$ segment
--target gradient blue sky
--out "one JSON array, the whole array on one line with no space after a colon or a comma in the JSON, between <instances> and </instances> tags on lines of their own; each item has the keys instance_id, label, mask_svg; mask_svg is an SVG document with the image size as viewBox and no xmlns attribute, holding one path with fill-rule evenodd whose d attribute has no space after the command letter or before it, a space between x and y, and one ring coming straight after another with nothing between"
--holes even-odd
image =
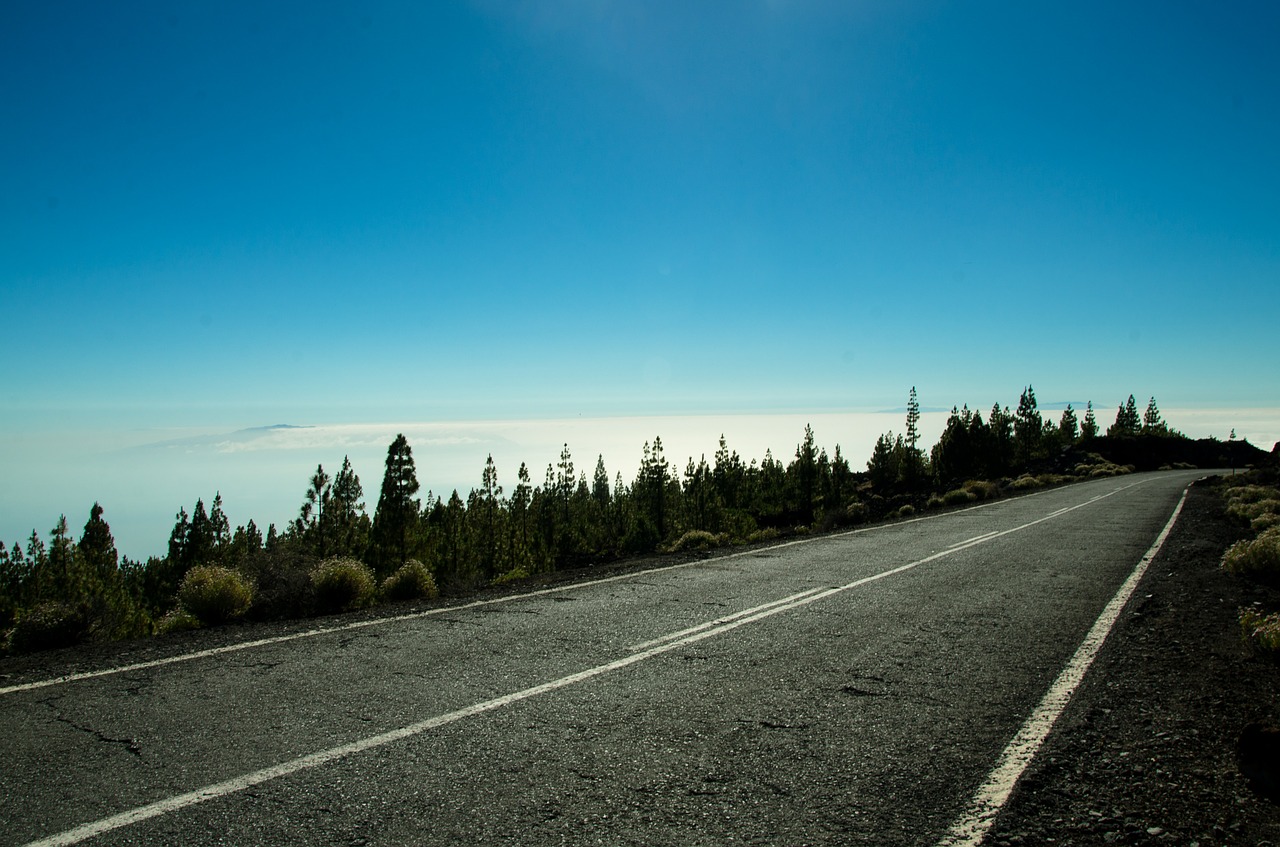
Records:
<instances>
[{"instance_id":1,"label":"gradient blue sky","mask_svg":"<svg viewBox=\"0 0 1280 847\"><path fill-rule=\"evenodd\" d=\"M1280 5L1185 3L636 2L166 3L6 1L0 9L0 423L10 504L45 479L76 477L47 435L144 443L163 430L227 431L259 425L863 410L900 406L913 384L925 406L1012 404L1028 382L1043 402L1092 400L1106 418L1130 392L1168 408L1280 407ZM96 494L76 490L71 509L86 512ZM15 535L0 514L0 539Z\"/></svg>"}]
</instances>

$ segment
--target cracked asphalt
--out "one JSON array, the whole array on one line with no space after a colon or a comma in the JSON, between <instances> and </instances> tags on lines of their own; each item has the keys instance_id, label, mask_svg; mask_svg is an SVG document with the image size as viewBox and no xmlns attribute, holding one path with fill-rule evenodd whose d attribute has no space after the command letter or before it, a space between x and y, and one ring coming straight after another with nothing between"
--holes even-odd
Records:
<instances>
[{"instance_id":1,"label":"cracked asphalt","mask_svg":"<svg viewBox=\"0 0 1280 847\"><path fill-rule=\"evenodd\" d=\"M1166 472L1084 483L972 509L773 547L554 586L539 593L483 595L369 625L368 617L237 628L110 650L95 648L0 664L0 686L8 687L216 646L356 623L363 625L211 656L0 694L0 743L3 747L0 844L23 844L220 784L233 786L202 802L176 802L157 814L87 836L90 844L773 844L930 845L941 838L1166 521L1195 472ZM236 782L292 762L284 775Z\"/></svg>"}]
</instances>

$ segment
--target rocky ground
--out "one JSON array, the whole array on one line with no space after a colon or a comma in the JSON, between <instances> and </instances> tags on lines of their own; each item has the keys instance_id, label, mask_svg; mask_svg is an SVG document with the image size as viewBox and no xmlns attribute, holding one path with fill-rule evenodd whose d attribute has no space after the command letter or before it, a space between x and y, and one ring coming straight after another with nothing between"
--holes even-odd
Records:
<instances>
[{"instance_id":1,"label":"rocky ground","mask_svg":"<svg viewBox=\"0 0 1280 847\"><path fill-rule=\"evenodd\" d=\"M1280 724L1280 662L1253 655L1239 634L1238 609L1259 601L1269 610L1280 608L1280 591L1225 574L1218 566L1222 551L1245 533L1227 522L1222 500L1211 484L1194 486L1181 518L1050 740L1030 768L985 843L997 845L1069 844L1280 845L1280 792L1262 793L1240 772L1240 736L1251 723ZM1280 749L1258 745L1255 729L1244 753L1280 774Z\"/></svg>"}]
</instances>

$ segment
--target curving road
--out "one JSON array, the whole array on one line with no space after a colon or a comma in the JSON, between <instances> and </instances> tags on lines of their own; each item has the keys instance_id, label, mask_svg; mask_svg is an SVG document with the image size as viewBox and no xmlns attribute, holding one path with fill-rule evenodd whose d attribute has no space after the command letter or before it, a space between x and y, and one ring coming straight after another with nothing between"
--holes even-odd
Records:
<instances>
[{"instance_id":1,"label":"curving road","mask_svg":"<svg viewBox=\"0 0 1280 847\"><path fill-rule=\"evenodd\" d=\"M1164 472L1090 482L950 513L519 595L488 598L376 621L324 622L325 631L278 630L260 644L117 667L102 663L66 680L11 674L0 686L0 844L186 844L819 844L936 845L971 814L975 797L1113 598L1167 525L1185 487L1202 472Z\"/></svg>"}]
</instances>

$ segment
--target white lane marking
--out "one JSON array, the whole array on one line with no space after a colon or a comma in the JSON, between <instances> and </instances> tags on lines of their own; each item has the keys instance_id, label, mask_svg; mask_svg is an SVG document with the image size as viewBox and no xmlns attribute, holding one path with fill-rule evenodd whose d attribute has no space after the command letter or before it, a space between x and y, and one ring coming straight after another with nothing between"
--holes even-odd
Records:
<instances>
[{"instance_id":1,"label":"white lane marking","mask_svg":"<svg viewBox=\"0 0 1280 847\"><path fill-rule=\"evenodd\" d=\"M432 729L576 684L793 609L899 574L997 538L1032 527L1050 519L1046 516L973 542L941 551L918 560L838 586L801 593L700 631L687 634L673 633L652 647L595 667L381 734L301 757L228 780L148 804L29 843L26 847L58 847L75 844L104 833L238 792L271 780L340 760L365 751L415 736ZM1090 501L1055 512L1055 516L1087 506Z\"/></svg>"},{"instance_id":2,"label":"white lane marking","mask_svg":"<svg viewBox=\"0 0 1280 847\"><path fill-rule=\"evenodd\" d=\"M999 531L992 531L981 535L952 544L950 547L956 547L987 539L997 534Z\"/></svg>"},{"instance_id":3,"label":"white lane marking","mask_svg":"<svg viewBox=\"0 0 1280 847\"><path fill-rule=\"evenodd\" d=\"M331 627L318 627L295 633L233 644L159 659L91 671L78 672L46 679L0 687L0 696L80 681L149 669L303 639L393 623L420 619L442 614L539 597L685 568L700 566L798 545L898 527L906 524L946 517L965 512L1005 504L1013 500L998 500L980 504L944 514L932 515L820 536L790 540L776 545L632 572L512 595L435 608L423 611L388 617L382 617ZM1091 503L1122 490L1091 498ZM1038 491L1015 499L1024 499L1046 492ZM1141 484L1148 480L1142 480L1125 487Z\"/></svg>"},{"instance_id":4,"label":"white lane marking","mask_svg":"<svg viewBox=\"0 0 1280 847\"><path fill-rule=\"evenodd\" d=\"M786 604L823 590L819 587L795 594L712 620L705 623L682 630L664 635L652 640L629 646L627 650L633 652L641 651L668 641L705 630L772 607Z\"/></svg>"},{"instance_id":5,"label":"white lane marking","mask_svg":"<svg viewBox=\"0 0 1280 847\"><path fill-rule=\"evenodd\" d=\"M1186 501L1190 489L1184 489L1182 496L1165 526L1129 576L1104 609L1079 647L1035 710L1003 752L995 767L973 797L966 813L954 823L937 847L977 847L984 839L1017 783L1066 707L1145 572L1166 541Z\"/></svg>"}]
</instances>

